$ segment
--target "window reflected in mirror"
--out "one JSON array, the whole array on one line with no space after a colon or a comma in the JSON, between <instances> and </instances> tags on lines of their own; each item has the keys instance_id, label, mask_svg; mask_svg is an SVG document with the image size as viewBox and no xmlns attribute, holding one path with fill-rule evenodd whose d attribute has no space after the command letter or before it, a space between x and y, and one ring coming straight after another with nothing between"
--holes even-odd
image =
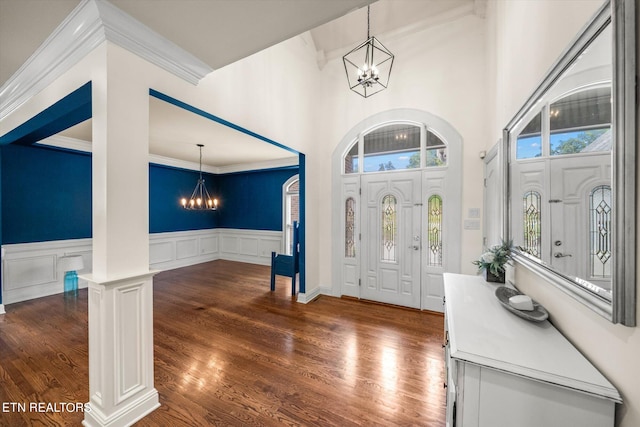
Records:
<instances>
[{"instance_id":1,"label":"window reflected in mirror","mask_svg":"<svg viewBox=\"0 0 640 427\"><path fill-rule=\"evenodd\" d=\"M516 140L516 158L519 160L540 157L542 156L542 140L541 127L542 113L538 113L519 134Z\"/></svg>"},{"instance_id":2,"label":"window reflected in mirror","mask_svg":"<svg viewBox=\"0 0 640 427\"><path fill-rule=\"evenodd\" d=\"M611 244L612 126L612 83L611 28L609 23L564 71L548 90L511 130L510 134L512 158L510 164L510 181L512 186L510 235L516 247L532 260L546 266L601 298L611 302L611 266L614 255Z\"/></svg>"},{"instance_id":3,"label":"window reflected in mirror","mask_svg":"<svg viewBox=\"0 0 640 427\"><path fill-rule=\"evenodd\" d=\"M551 104L549 112L550 128L550 152L551 156L592 152L611 151L612 146L611 127L611 84L603 87L579 91L570 95L566 96Z\"/></svg>"}]
</instances>

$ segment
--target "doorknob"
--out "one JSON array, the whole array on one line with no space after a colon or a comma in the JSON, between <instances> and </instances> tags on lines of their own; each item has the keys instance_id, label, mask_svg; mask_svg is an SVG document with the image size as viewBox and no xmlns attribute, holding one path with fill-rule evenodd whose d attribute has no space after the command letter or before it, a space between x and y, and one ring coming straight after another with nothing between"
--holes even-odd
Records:
<instances>
[{"instance_id":1,"label":"doorknob","mask_svg":"<svg viewBox=\"0 0 640 427\"><path fill-rule=\"evenodd\" d=\"M557 252L552 255L556 258L570 257L573 255L569 254L564 254L560 252Z\"/></svg>"},{"instance_id":2,"label":"doorknob","mask_svg":"<svg viewBox=\"0 0 640 427\"><path fill-rule=\"evenodd\" d=\"M417 251L420 250L420 245L412 245L408 247L411 249L413 249Z\"/></svg>"}]
</instances>

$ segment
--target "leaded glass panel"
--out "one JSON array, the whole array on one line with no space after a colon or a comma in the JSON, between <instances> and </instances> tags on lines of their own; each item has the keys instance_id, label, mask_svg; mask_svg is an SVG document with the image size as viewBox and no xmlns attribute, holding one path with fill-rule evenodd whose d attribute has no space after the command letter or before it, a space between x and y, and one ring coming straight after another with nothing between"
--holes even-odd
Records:
<instances>
[{"instance_id":1,"label":"leaded glass panel","mask_svg":"<svg viewBox=\"0 0 640 427\"><path fill-rule=\"evenodd\" d=\"M345 203L345 258L355 258L356 254L355 226L355 213L356 207L354 198L349 197Z\"/></svg>"},{"instance_id":2,"label":"leaded glass panel","mask_svg":"<svg viewBox=\"0 0 640 427\"><path fill-rule=\"evenodd\" d=\"M443 238L442 234L443 212L443 205L442 198L436 194L428 198L428 214L427 219L428 239L427 264L430 266L442 266L442 246Z\"/></svg>"},{"instance_id":3,"label":"leaded glass panel","mask_svg":"<svg viewBox=\"0 0 640 427\"><path fill-rule=\"evenodd\" d=\"M381 261L394 262L397 260L397 255L396 251L397 247L397 199L392 195L386 195L382 201L382 218Z\"/></svg>"},{"instance_id":4,"label":"leaded glass panel","mask_svg":"<svg viewBox=\"0 0 640 427\"><path fill-rule=\"evenodd\" d=\"M534 257L541 258L541 197L539 193L534 191L529 191L524 194L523 199L523 217L524 239L523 249L528 253Z\"/></svg>"},{"instance_id":5,"label":"leaded glass panel","mask_svg":"<svg viewBox=\"0 0 640 427\"><path fill-rule=\"evenodd\" d=\"M599 278L607 278L611 277L611 220L612 216L611 193L611 187L604 185L596 187L591 193L590 198L590 244L591 276Z\"/></svg>"}]
</instances>

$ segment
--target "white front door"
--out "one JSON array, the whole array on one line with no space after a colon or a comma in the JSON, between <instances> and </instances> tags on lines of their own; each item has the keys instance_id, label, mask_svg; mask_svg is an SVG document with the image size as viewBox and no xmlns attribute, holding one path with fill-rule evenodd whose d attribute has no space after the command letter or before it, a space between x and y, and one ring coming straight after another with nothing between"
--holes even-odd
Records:
<instances>
[{"instance_id":1,"label":"white front door","mask_svg":"<svg viewBox=\"0 0 640 427\"><path fill-rule=\"evenodd\" d=\"M362 221L361 288L360 297L364 299L416 308L421 307L421 257L422 241L421 218L422 214L421 171L416 171L362 175L362 206L361 215Z\"/></svg>"},{"instance_id":2,"label":"white front door","mask_svg":"<svg viewBox=\"0 0 640 427\"><path fill-rule=\"evenodd\" d=\"M610 187L610 153L576 157L565 157L559 156L550 160L550 195L549 200L551 220L551 233L550 264L557 270L571 277L578 277L586 279L606 289L610 289L610 238L603 233L610 233L610 220L602 221L600 230L593 236L595 230L591 230L591 216L590 205L592 193L595 189L604 185ZM604 218L610 218L610 204L605 204ZM603 243L597 249L598 242Z\"/></svg>"}]
</instances>

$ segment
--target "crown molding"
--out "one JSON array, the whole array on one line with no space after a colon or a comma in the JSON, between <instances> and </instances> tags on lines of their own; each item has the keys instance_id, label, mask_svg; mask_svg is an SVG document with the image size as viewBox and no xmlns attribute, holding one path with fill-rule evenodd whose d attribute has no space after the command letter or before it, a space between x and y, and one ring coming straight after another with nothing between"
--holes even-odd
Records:
<instances>
[{"instance_id":1,"label":"crown molding","mask_svg":"<svg viewBox=\"0 0 640 427\"><path fill-rule=\"evenodd\" d=\"M105 0L83 0L52 33L34 53L0 89L0 119L7 116L66 72L97 47L105 41L111 42L195 85L205 76L214 70L194 56L125 13Z\"/></svg>"},{"instance_id":2,"label":"crown molding","mask_svg":"<svg viewBox=\"0 0 640 427\"><path fill-rule=\"evenodd\" d=\"M252 171L295 166L298 166L298 156L287 158L260 162L256 162L217 167L204 164L202 166L202 171L207 173L216 174L221 174ZM34 145L46 146L89 153L93 152L91 142L59 135L55 135L44 139ZM149 163L189 170L198 171L200 167L199 163L162 156L153 154L149 154Z\"/></svg>"},{"instance_id":3,"label":"crown molding","mask_svg":"<svg viewBox=\"0 0 640 427\"><path fill-rule=\"evenodd\" d=\"M192 162L153 154L149 154L149 163L157 164L176 168L197 171L199 171L200 167L199 163ZM202 171L206 173L214 174L218 174L218 167L202 164Z\"/></svg>"},{"instance_id":4,"label":"crown molding","mask_svg":"<svg viewBox=\"0 0 640 427\"><path fill-rule=\"evenodd\" d=\"M67 137L59 135L55 135L37 142L37 143L33 145L42 145L71 150L90 153L92 152L92 147L90 142L74 138Z\"/></svg>"},{"instance_id":5,"label":"crown molding","mask_svg":"<svg viewBox=\"0 0 640 427\"><path fill-rule=\"evenodd\" d=\"M218 167L218 174L222 174L251 171L262 170L286 167L297 166L300 164L297 156L287 158L242 164L241 164Z\"/></svg>"},{"instance_id":6,"label":"crown molding","mask_svg":"<svg viewBox=\"0 0 640 427\"><path fill-rule=\"evenodd\" d=\"M213 71L211 67L171 41L167 39L105 0L85 0L96 5L104 28L106 40L110 41L194 85L198 84L200 80Z\"/></svg>"}]
</instances>

